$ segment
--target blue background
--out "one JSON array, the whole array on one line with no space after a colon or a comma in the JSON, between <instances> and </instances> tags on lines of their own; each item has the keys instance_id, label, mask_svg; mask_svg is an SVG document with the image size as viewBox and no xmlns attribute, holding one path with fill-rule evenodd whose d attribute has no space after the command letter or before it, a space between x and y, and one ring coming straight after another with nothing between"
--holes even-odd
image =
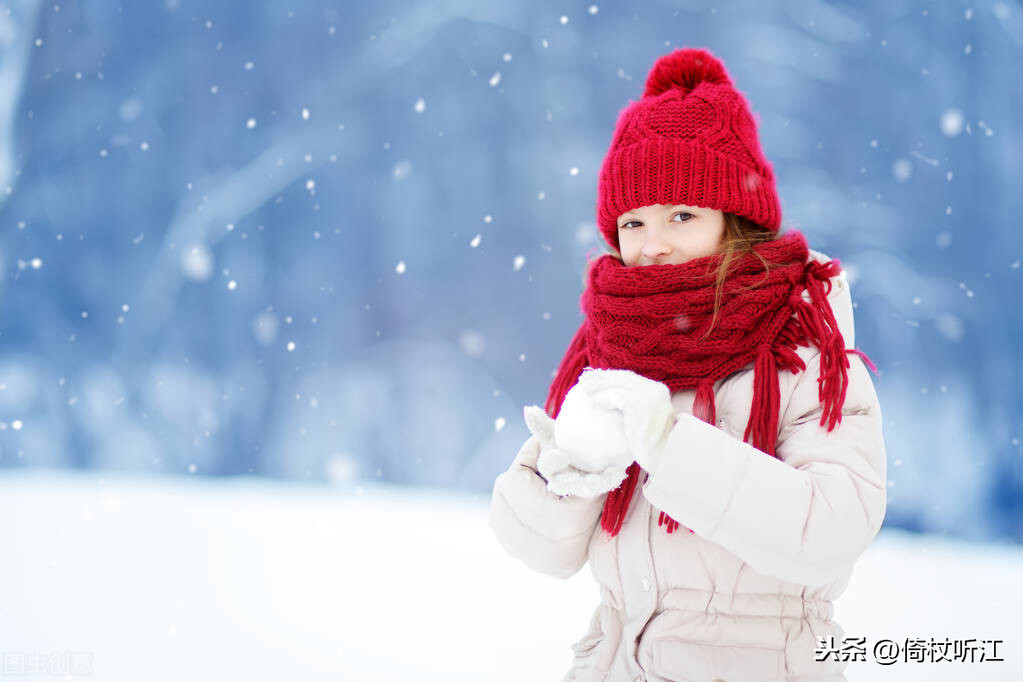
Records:
<instances>
[{"instance_id":1,"label":"blue background","mask_svg":"<svg viewBox=\"0 0 1023 682\"><path fill-rule=\"evenodd\" d=\"M784 229L794 228L848 269L856 308L856 346L874 359L888 447L889 509L885 525L984 540L1023 542L1023 435L1020 315L1021 201L1023 10L1018 2L726 2L647 2L623 4L438 2L95 2L9 3L0 20L0 466L122 470L177 476L260 475L355 485L362 479L487 493L526 437L521 406L544 402L550 378L578 324L583 264L604 246L594 225L596 179L618 112L639 95L655 58L679 46L706 47L719 56L757 114L761 144L777 175Z\"/></svg>"}]
</instances>

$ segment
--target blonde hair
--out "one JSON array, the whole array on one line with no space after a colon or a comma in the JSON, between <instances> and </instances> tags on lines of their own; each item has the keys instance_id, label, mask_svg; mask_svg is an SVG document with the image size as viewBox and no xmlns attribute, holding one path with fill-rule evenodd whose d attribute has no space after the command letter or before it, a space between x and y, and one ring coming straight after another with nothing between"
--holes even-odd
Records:
<instances>
[{"instance_id":1,"label":"blonde hair","mask_svg":"<svg viewBox=\"0 0 1023 682\"><path fill-rule=\"evenodd\" d=\"M770 268L781 263L772 263L754 250L757 245L777 239L778 234L742 216L723 211L724 227L724 236L714 253L725 254L716 272L714 305L712 319L705 336L713 329L720 307L724 284L731 264L745 255L752 253L760 259L764 267L764 281L766 281ZM608 245L608 253L623 263L621 253L616 249ZM587 285L589 265L583 271L583 288ZM745 289L752 289L759 285L751 285Z\"/></svg>"}]
</instances>

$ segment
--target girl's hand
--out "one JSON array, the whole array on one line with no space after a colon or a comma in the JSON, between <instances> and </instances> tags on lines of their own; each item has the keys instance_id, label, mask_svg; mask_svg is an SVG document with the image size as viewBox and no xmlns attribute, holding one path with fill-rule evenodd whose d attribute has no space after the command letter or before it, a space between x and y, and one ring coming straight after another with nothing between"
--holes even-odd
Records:
<instances>
[{"instance_id":1,"label":"girl's hand","mask_svg":"<svg viewBox=\"0 0 1023 682\"><path fill-rule=\"evenodd\" d=\"M656 453L677 420L669 389L664 383L647 378L628 370L585 369L573 390L578 389L587 394L596 407L621 412L624 434L632 457L644 470L651 471Z\"/></svg>"},{"instance_id":2,"label":"girl's hand","mask_svg":"<svg viewBox=\"0 0 1023 682\"><path fill-rule=\"evenodd\" d=\"M584 388L576 384L567 392L554 426L555 445L568 456L569 464L581 470L596 473L611 467L624 469L633 461L625 431L622 411L599 406Z\"/></svg>"},{"instance_id":3,"label":"girl's hand","mask_svg":"<svg viewBox=\"0 0 1023 682\"><path fill-rule=\"evenodd\" d=\"M540 452L537 458L536 469L547 482L548 490L559 495L572 495L580 497L595 497L615 488L624 480L626 473L624 466L609 466L599 471L591 471L580 468L573 463L573 458L558 447L555 438L555 421L550 418L542 408L534 405L524 407L524 416L528 429L540 442Z\"/></svg>"}]
</instances>

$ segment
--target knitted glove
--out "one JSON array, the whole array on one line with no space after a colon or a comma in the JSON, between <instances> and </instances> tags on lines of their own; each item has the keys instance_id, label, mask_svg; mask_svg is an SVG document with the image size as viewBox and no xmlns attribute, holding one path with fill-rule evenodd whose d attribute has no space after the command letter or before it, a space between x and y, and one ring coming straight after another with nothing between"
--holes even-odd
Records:
<instances>
[{"instance_id":1,"label":"knitted glove","mask_svg":"<svg viewBox=\"0 0 1023 682\"><path fill-rule=\"evenodd\" d=\"M587 369L581 375L576 386L589 395L594 405L601 408L621 411L625 436L633 459L646 471L651 471L660 446L676 423L676 413L671 401L670 390L664 383L647 378L628 370Z\"/></svg>"},{"instance_id":2,"label":"knitted glove","mask_svg":"<svg viewBox=\"0 0 1023 682\"><path fill-rule=\"evenodd\" d=\"M617 487L627 475L624 466L609 466L600 471L589 471L573 464L573 457L559 448L555 439L555 420L551 419L542 408L533 405L524 407L524 416L526 424L530 431L540 442L540 452L537 459L537 471L547 482L548 490L559 495L574 495L580 497L595 497Z\"/></svg>"}]
</instances>

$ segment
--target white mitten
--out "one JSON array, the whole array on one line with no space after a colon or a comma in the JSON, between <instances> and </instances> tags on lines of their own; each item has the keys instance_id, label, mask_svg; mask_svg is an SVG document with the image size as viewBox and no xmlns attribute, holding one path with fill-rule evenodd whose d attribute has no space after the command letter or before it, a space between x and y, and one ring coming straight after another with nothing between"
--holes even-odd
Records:
<instances>
[{"instance_id":1,"label":"white mitten","mask_svg":"<svg viewBox=\"0 0 1023 682\"><path fill-rule=\"evenodd\" d=\"M612 370L587 368L582 374L573 390L577 388L588 395L595 406L608 410L618 411L622 414L624 433L631 455L640 466L650 472L658 448L676 422L676 413L671 401L670 389L664 383L650 379L629 370Z\"/></svg>"},{"instance_id":2,"label":"white mitten","mask_svg":"<svg viewBox=\"0 0 1023 682\"><path fill-rule=\"evenodd\" d=\"M601 472L589 472L577 469L570 465L566 468L554 471L548 471L545 477L548 481L548 489L559 495L573 495L579 497L590 498L598 496L618 487L627 474L625 469L618 467L609 467ZM543 469L545 458L543 452L538 459L538 468ZM552 449L549 453L558 451Z\"/></svg>"},{"instance_id":3,"label":"white mitten","mask_svg":"<svg viewBox=\"0 0 1023 682\"><path fill-rule=\"evenodd\" d=\"M554 425L555 440L557 447L568 455L570 464L585 471L599 472L611 467L625 468L633 461L626 436L623 413L619 410L600 406L584 388L576 384L566 394Z\"/></svg>"},{"instance_id":4,"label":"white mitten","mask_svg":"<svg viewBox=\"0 0 1023 682\"><path fill-rule=\"evenodd\" d=\"M591 471L575 466L570 456L557 447L555 436L556 424L541 407L533 405L524 407L524 417L528 428L540 443L540 452L537 458L536 468L547 482L548 490L559 495L572 495L580 497L595 497L617 487L627 474L623 466L611 466L599 471Z\"/></svg>"}]
</instances>

